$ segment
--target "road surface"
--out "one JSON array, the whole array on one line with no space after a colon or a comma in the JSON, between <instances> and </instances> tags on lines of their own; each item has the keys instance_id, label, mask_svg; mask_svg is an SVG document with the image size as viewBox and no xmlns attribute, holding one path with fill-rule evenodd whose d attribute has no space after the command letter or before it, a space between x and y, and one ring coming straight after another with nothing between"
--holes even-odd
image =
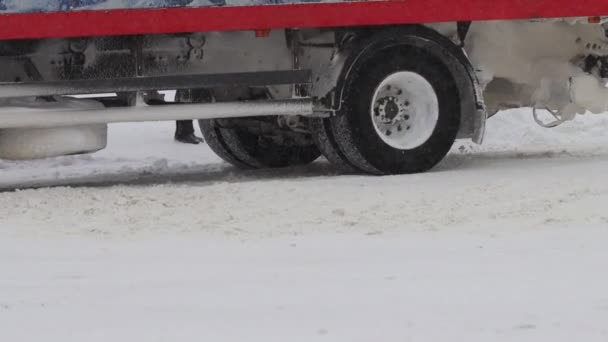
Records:
<instances>
[{"instance_id":1,"label":"road surface","mask_svg":"<svg viewBox=\"0 0 608 342\"><path fill-rule=\"evenodd\" d=\"M608 341L608 223L608 180L608 116L585 116L551 131L535 126L529 111L503 112L489 122L486 145L479 147L461 142L435 171L418 175L382 177L339 175L324 161L299 169L241 172L221 163L205 146L185 146L172 142L172 123L124 124L110 126L110 147L94 155L25 162L0 161L0 329L0 341L379 341Z\"/></svg>"}]
</instances>

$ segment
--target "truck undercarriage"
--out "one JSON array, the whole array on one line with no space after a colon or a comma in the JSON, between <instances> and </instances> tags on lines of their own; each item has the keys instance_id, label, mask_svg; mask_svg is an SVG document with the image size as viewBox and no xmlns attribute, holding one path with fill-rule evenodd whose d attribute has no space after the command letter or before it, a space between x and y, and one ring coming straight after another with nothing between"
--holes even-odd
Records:
<instances>
[{"instance_id":1,"label":"truck undercarriage","mask_svg":"<svg viewBox=\"0 0 608 342\"><path fill-rule=\"evenodd\" d=\"M312 162L322 154L343 171L379 174L418 172L428 170L441 160L457 137L482 142L486 118L502 109L524 107L547 109L555 121L548 122L535 111L535 120L549 127L589 111L596 113L608 111L608 41L601 17L584 18L505 21L465 21L423 24L272 29L26 39L8 39L0 42L0 158L25 159L94 151L105 147L105 124L112 122L198 119L207 143L219 156L231 163L244 168L282 167ZM40 148L55 144L64 127L66 135L77 134L80 138L52 149ZM175 99L164 99L159 92L175 91ZM88 134L96 144L82 144ZM29 136L28 148L19 137ZM109 93L105 98L94 94Z\"/></svg>"}]
</instances>

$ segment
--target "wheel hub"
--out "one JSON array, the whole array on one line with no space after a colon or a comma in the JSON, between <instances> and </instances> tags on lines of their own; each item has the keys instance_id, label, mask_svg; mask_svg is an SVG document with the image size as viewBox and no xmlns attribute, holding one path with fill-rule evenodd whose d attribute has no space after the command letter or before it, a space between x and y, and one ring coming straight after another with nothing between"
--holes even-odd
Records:
<instances>
[{"instance_id":1,"label":"wheel hub","mask_svg":"<svg viewBox=\"0 0 608 342\"><path fill-rule=\"evenodd\" d=\"M398 149L411 149L422 145L432 134L437 122L439 113L437 96L431 84L421 75L411 72L398 72L385 78L375 91L371 110L373 123L377 133L386 144Z\"/></svg>"},{"instance_id":2,"label":"wheel hub","mask_svg":"<svg viewBox=\"0 0 608 342\"><path fill-rule=\"evenodd\" d=\"M376 105L377 111L376 113L383 124L393 124L397 122L405 119L407 115L407 107L404 102L400 102L396 97L392 96L388 96L382 98L378 100Z\"/></svg>"}]
</instances>

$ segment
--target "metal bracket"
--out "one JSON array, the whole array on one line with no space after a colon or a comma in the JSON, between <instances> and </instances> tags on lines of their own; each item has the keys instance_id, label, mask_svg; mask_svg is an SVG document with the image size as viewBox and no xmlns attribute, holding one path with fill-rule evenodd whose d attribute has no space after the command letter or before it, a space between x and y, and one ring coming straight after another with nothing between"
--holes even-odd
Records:
<instances>
[{"instance_id":1,"label":"metal bracket","mask_svg":"<svg viewBox=\"0 0 608 342\"><path fill-rule=\"evenodd\" d=\"M555 111L546 106L543 107L551 114L555 120L552 121L548 123L543 122L539 117L538 114L537 109L534 105L532 108L533 120L540 126L546 128L554 128L561 125L562 124L568 120L564 118L560 111Z\"/></svg>"}]
</instances>

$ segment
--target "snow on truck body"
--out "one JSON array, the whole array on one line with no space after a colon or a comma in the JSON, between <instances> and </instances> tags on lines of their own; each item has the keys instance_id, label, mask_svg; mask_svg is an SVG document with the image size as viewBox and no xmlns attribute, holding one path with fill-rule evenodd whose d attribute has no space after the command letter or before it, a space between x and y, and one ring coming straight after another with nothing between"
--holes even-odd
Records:
<instances>
[{"instance_id":1,"label":"snow on truck body","mask_svg":"<svg viewBox=\"0 0 608 342\"><path fill-rule=\"evenodd\" d=\"M380 174L426 171L440 161L458 137L481 142L487 117L504 108L525 107L548 109L555 121L535 117L538 122L551 127L586 111L597 113L608 111L608 43L604 22L608 3L600 1L496 1L474 0L455 2L440 0L363 1L185 0L108 0L32 1L0 0L0 119L0 158L23 159L93 151L105 147L105 123L128 121L198 119L209 146L226 161L244 168L280 167L312 162L322 154L343 171ZM112 92L113 97L75 100L64 96ZM175 101L163 101L160 90L177 90Z\"/></svg>"}]
</instances>

